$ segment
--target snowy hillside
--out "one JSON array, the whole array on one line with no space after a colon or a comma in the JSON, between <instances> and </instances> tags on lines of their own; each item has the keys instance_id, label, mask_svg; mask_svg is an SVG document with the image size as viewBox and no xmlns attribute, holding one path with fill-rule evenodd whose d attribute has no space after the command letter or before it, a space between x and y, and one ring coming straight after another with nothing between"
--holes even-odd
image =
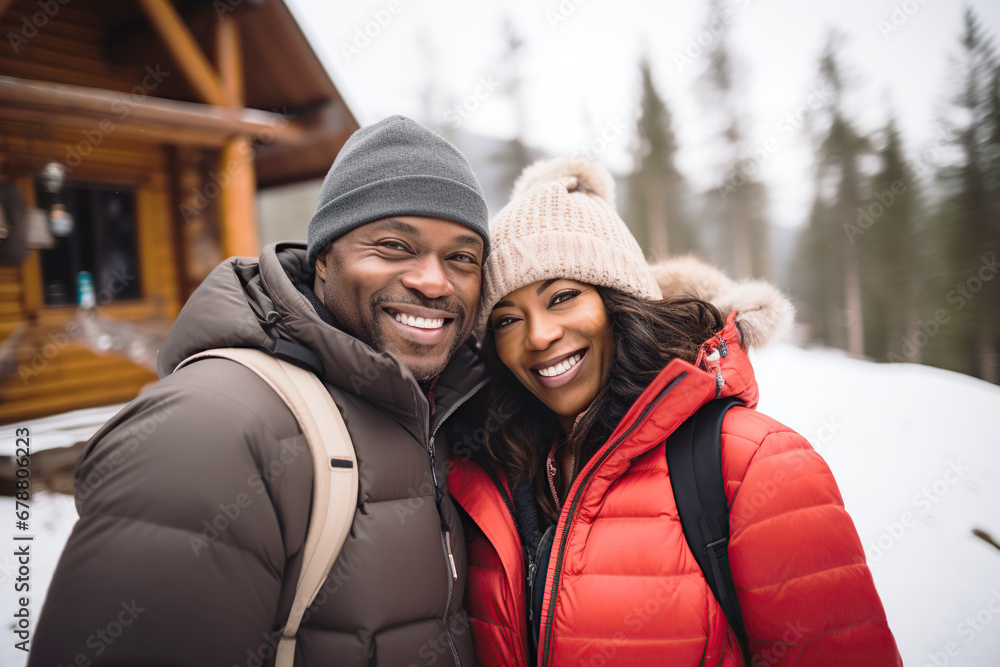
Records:
<instances>
[{"instance_id":1,"label":"snowy hillside","mask_svg":"<svg viewBox=\"0 0 1000 667\"><path fill-rule=\"evenodd\" d=\"M837 351L805 350L779 343L753 357L762 391L759 409L806 435L831 466L861 536L893 630L908 667L996 666L1000 655L1000 552L970 533L976 527L1000 539L1000 388L954 373L916 365L879 365L851 359ZM32 501L34 544L32 613L37 615L47 581L76 516L72 500L65 496L41 496ZM66 422L83 422L91 432L118 410L114 407L71 417L67 415L31 425L34 447L63 445L84 437L80 430L67 432ZM10 620L14 605L12 584L16 569L12 556L0 557L1 617ZM7 641L0 644L0 665L24 665L24 656ZM14 443L12 426L0 428L1 453ZM0 525L0 539L11 545L12 520ZM10 518L14 499L0 498L0 511Z\"/></svg>"}]
</instances>

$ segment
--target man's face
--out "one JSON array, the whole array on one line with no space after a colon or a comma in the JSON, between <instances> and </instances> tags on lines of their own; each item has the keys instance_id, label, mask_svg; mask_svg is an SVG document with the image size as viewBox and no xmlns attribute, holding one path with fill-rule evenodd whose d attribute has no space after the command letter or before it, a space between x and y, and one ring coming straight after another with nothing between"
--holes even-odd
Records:
<instances>
[{"instance_id":1,"label":"man's face","mask_svg":"<svg viewBox=\"0 0 1000 667\"><path fill-rule=\"evenodd\" d=\"M378 351L391 353L410 369L418 380L432 378L442 371L453 354L469 335L474 324L480 296L484 243L479 235L464 225L442 219L412 216L399 216L365 224L338 238L316 258L316 292L347 332Z\"/></svg>"}]
</instances>

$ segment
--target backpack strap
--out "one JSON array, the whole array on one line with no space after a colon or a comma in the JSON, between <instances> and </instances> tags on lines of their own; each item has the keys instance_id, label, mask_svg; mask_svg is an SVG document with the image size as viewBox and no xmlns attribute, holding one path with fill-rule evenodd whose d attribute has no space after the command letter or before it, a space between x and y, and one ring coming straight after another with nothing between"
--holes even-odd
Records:
<instances>
[{"instance_id":1,"label":"backpack strap","mask_svg":"<svg viewBox=\"0 0 1000 667\"><path fill-rule=\"evenodd\" d=\"M341 549L352 524L357 505L358 473L354 447L340 411L326 387L316 375L289 362L277 359L263 351L247 348L219 348L202 352L185 359L177 368L201 358L224 358L237 362L253 371L272 387L293 413L309 445L313 460L314 478L310 518L303 552L304 557L290 612L277 647L276 667L291 667L294 660L296 634L305 611L316 597Z\"/></svg>"},{"instance_id":2,"label":"backpack strap","mask_svg":"<svg viewBox=\"0 0 1000 667\"><path fill-rule=\"evenodd\" d=\"M728 556L729 528L729 509L721 466L721 428L726 412L741 401L731 397L710 401L677 428L666 441L666 456L673 493L687 543L737 638L746 664L751 664L747 635L738 602Z\"/></svg>"}]
</instances>

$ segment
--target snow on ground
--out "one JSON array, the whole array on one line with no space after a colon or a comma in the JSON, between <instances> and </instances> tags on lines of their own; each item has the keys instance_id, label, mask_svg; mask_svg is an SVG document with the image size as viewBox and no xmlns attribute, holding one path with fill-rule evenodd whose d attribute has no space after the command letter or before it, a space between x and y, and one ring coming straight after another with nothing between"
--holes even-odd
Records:
<instances>
[{"instance_id":1,"label":"snow on ground","mask_svg":"<svg viewBox=\"0 0 1000 667\"><path fill-rule=\"evenodd\" d=\"M78 517L72 497L64 494L39 493L34 495L30 503L30 530L24 533L14 530L15 499L0 496L0 514L3 518L0 530L0 616L3 620L0 647L0 665L7 667L22 667L26 664L27 654L15 648L14 644L22 639L14 635L15 619L13 615L17 609L19 596L29 596L30 631L33 638L35 624L62 550ZM14 592L20 576L18 559L14 555L15 549L25 544L29 545L30 554L29 591ZM29 542L12 540L16 531L18 536L30 535L35 538Z\"/></svg>"},{"instance_id":2,"label":"snow on ground","mask_svg":"<svg viewBox=\"0 0 1000 667\"><path fill-rule=\"evenodd\" d=\"M63 494L37 493L30 500L29 531L22 532L14 529L15 498L0 497L0 545L0 614L3 640L0 644L0 664L6 667L23 666L26 662L26 654L15 648L14 619L18 598L25 594L30 598L29 609L32 632L61 552L77 519L77 514L73 498ZM31 453L45 449L68 446L87 439L124 406L119 404L69 412L45 418L0 427L0 456L14 456L18 429L28 427ZM14 554L15 549L24 544L30 544L30 591L15 592L20 564ZM12 540L15 534L34 537L30 542Z\"/></svg>"},{"instance_id":3,"label":"snow on ground","mask_svg":"<svg viewBox=\"0 0 1000 667\"><path fill-rule=\"evenodd\" d=\"M1000 659L1000 552L972 534L973 527L985 530L1000 542L1000 387L956 373L914 364L875 364L848 358L842 351L805 350L780 343L753 356L762 395L758 409L804 434L830 464L860 535L892 629L907 667L997 666Z\"/></svg>"},{"instance_id":4,"label":"snow on ground","mask_svg":"<svg viewBox=\"0 0 1000 667\"><path fill-rule=\"evenodd\" d=\"M19 428L29 428L31 449L32 453L45 449L70 446L78 442L88 440L97 430L127 404L116 404L72 411L44 418L4 426L0 426L0 456L13 456L15 452L16 432Z\"/></svg>"},{"instance_id":5,"label":"snow on ground","mask_svg":"<svg viewBox=\"0 0 1000 667\"><path fill-rule=\"evenodd\" d=\"M972 535L972 528L984 529L1000 541L1000 388L962 375L923 366L878 364L852 359L835 350L804 350L785 343L752 355L761 388L760 410L804 434L831 465L863 543L892 628L907 667L996 666L1000 655L1000 552ZM39 493L32 501L32 614L37 618L49 579L77 515L71 497ZM31 423L33 449L65 445L86 439L122 406L65 414ZM9 627L15 603L13 585L17 572L11 549L3 548L0 557L0 616ZM0 665L24 665L25 657L6 639L0 646ZM0 428L0 454L12 454L13 426ZM13 519L0 522L0 541L12 545ZM0 513L11 518L15 500L0 497Z\"/></svg>"}]
</instances>

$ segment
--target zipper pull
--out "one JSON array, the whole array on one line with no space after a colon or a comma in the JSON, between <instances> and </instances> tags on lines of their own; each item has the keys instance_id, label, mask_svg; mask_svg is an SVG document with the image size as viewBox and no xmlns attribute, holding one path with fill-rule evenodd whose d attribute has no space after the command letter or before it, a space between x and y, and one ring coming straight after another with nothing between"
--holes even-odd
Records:
<instances>
[{"instance_id":1,"label":"zipper pull","mask_svg":"<svg viewBox=\"0 0 1000 667\"><path fill-rule=\"evenodd\" d=\"M430 438L428 445L428 449L429 453L432 470L432 478L435 487L438 487L439 484L437 472L435 446L434 437L433 434Z\"/></svg>"},{"instance_id":2,"label":"zipper pull","mask_svg":"<svg viewBox=\"0 0 1000 667\"><path fill-rule=\"evenodd\" d=\"M533 621L533 606L532 602L533 598L533 591L535 578L535 574L537 570L537 563L528 555L528 562L527 586L528 590L528 619Z\"/></svg>"},{"instance_id":3,"label":"zipper pull","mask_svg":"<svg viewBox=\"0 0 1000 667\"><path fill-rule=\"evenodd\" d=\"M554 449L549 452L546 463L546 469L550 492L553 498L557 510L561 509L561 504L556 487L555 480L557 469L555 461L555 451Z\"/></svg>"},{"instance_id":4,"label":"zipper pull","mask_svg":"<svg viewBox=\"0 0 1000 667\"><path fill-rule=\"evenodd\" d=\"M451 545L450 530L445 532L445 537L448 560L453 580L458 581L458 575L457 568L453 554Z\"/></svg>"}]
</instances>

